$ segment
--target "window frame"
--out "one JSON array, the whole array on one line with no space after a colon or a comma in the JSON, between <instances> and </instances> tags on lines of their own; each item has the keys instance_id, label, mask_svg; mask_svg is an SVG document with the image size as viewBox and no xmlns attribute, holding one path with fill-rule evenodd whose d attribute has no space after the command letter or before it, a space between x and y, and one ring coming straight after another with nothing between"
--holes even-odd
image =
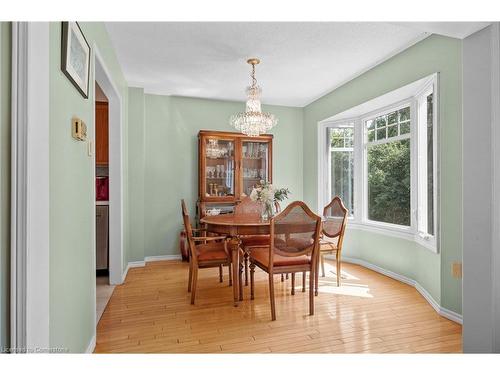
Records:
<instances>
[{"instance_id":1,"label":"window frame","mask_svg":"<svg viewBox=\"0 0 500 375\"><path fill-rule=\"evenodd\" d=\"M396 103L368 113L359 118L360 126L363 132L362 139L363 143L362 154L362 162L363 168L362 179L363 191L362 196L363 198L362 223L374 226L383 229L395 230L399 232L411 234L414 230L413 209L412 193L410 193L410 225L408 226L372 220L368 219L368 167L367 158L369 145L374 146L402 140L410 139L410 188L413 192L413 175L414 171L413 164L413 145L412 138L414 131L413 127L414 123L414 98L407 98ZM368 132L364 124L369 120L373 120L378 117L383 116L407 107L410 107L410 133L378 141L368 142Z\"/></svg>"},{"instance_id":2,"label":"window frame","mask_svg":"<svg viewBox=\"0 0 500 375\"><path fill-rule=\"evenodd\" d=\"M438 73L430 75L414 94L408 97L401 97L392 104L365 113L358 116L332 120L328 119L318 122L318 212L322 213L323 208L328 202L329 195L331 191L330 176L331 167L329 153L329 140L327 134L328 128L336 128L353 124L354 128L354 187L353 191L354 213L349 218L349 228L358 229L413 241L435 253L439 253L440 223L439 206L440 172L439 144L440 140L439 129L439 88ZM396 141L410 138L410 186L411 191L410 204L411 213L409 226L381 222L368 219L368 183L367 158L368 146ZM421 117L418 105L419 101L431 87L433 94L433 172L434 236L419 232L419 216L422 210L421 206L422 200L419 192L423 185L422 172L420 167L421 133L419 129ZM410 133L368 143L368 132L365 126L366 121L406 107L410 106Z\"/></svg>"},{"instance_id":3,"label":"window frame","mask_svg":"<svg viewBox=\"0 0 500 375\"><path fill-rule=\"evenodd\" d=\"M336 121L326 121L320 124L318 128L320 134L319 137L322 141L318 148L320 152L319 157L320 168L321 172L318 177L322 180L320 186L326 186L326 189L318 189L318 200L319 204L318 211L322 214L324 206L329 203L331 199L330 195L331 189L331 168L330 149L329 129L335 129L351 127L354 132L353 137L354 141L352 149L354 156L353 178L356 182L357 176L356 166L357 162L357 150L356 143L358 138L357 133L356 119L347 119ZM357 183L355 182L353 192L353 203L354 207L352 216L349 212L348 216L352 221L356 214L357 197L356 190ZM337 150L346 150L340 148Z\"/></svg>"},{"instance_id":4,"label":"window frame","mask_svg":"<svg viewBox=\"0 0 500 375\"><path fill-rule=\"evenodd\" d=\"M438 249L439 229L439 188L440 184L439 175L439 129L438 125L439 113L439 108L438 75L433 75L432 77L415 96L415 103L418 113L418 125L416 131L416 140L417 156L416 160L418 165L417 171L418 175L417 188L416 217L416 241L423 246L433 249ZM423 120L427 127L427 115L422 112L420 106L421 100L425 100L431 92L433 95L433 121L432 125L433 135L433 197L434 235L429 234L427 231L421 231L421 217L425 215L422 208L426 195L421 192L427 188L427 175L424 176L423 170L419 164L424 164L421 157L422 153L427 151L427 140L423 138L423 133L421 130Z\"/></svg>"}]
</instances>

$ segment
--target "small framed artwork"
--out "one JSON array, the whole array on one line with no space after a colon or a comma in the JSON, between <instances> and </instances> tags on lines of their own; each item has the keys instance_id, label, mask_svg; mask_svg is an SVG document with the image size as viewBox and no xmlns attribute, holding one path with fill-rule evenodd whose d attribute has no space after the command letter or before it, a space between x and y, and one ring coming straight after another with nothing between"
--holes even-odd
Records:
<instances>
[{"instance_id":1,"label":"small framed artwork","mask_svg":"<svg viewBox=\"0 0 500 375\"><path fill-rule=\"evenodd\" d=\"M61 62L61 70L74 85L84 98L88 98L90 69L90 47L77 22L62 22L62 39Z\"/></svg>"}]
</instances>

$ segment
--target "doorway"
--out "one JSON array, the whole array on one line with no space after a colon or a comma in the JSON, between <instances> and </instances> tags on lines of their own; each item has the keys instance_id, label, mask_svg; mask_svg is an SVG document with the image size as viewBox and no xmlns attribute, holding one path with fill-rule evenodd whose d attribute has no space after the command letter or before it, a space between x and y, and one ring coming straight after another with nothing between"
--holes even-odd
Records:
<instances>
[{"instance_id":1,"label":"doorway","mask_svg":"<svg viewBox=\"0 0 500 375\"><path fill-rule=\"evenodd\" d=\"M93 167L96 182L94 211L96 220L96 229L94 233L96 285L96 326L111 295L115 285L122 283L123 267L123 207L122 156L122 128L121 117L122 107L120 94L113 82L112 77L105 65L97 47L94 44L95 67L94 104L95 122L94 154L95 160Z\"/></svg>"},{"instance_id":2,"label":"doorway","mask_svg":"<svg viewBox=\"0 0 500 375\"><path fill-rule=\"evenodd\" d=\"M109 101L99 84L95 81L95 173L96 177L95 182L95 204L96 216L95 218L96 226L95 232L96 240L96 322L99 321L114 290L114 286L109 283Z\"/></svg>"}]
</instances>

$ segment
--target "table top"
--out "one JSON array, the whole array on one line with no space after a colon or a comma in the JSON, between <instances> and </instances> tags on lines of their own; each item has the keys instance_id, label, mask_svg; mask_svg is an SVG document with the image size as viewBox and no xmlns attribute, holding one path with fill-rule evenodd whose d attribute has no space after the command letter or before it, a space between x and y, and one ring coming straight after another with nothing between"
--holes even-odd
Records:
<instances>
[{"instance_id":1,"label":"table top","mask_svg":"<svg viewBox=\"0 0 500 375\"><path fill-rule=\"evenodd\" d=\"M253 214L225 214L210 216L206 216L200 220L202 224L203 223L215 225L232 226L269 226L270 224L269 220L262 220L260 214L251 213Z\"/></svg>"}]
</instances>

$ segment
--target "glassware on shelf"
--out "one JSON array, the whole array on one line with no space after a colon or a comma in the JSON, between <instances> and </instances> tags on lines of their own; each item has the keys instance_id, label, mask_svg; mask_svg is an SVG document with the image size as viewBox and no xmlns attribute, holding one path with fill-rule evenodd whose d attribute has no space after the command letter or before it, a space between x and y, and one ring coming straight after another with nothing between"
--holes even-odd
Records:
<instances>
[{"instance_id":1,"label":"glassware on shelf","mask_svg":"<svg viewBox=\"0 0 500 375\"><path fill-rule=\"evenodd\" d=\"M223 156L224 152L222 148L220 146L217 139L208 139L208 142L206 150L206 156L210 158L220 158Z\"/></svg>"},{"instance_id":2,"label":"glassware on shelf","mask_svg":"<svg viewBox=\"0 0 500 375\"><path fill-rule=\"evenodd\" d=\"M266 153L266 148L264 144L260 144L259 147L259 156L260 158L265 157Z\"/></svg>"}]
</instances>

